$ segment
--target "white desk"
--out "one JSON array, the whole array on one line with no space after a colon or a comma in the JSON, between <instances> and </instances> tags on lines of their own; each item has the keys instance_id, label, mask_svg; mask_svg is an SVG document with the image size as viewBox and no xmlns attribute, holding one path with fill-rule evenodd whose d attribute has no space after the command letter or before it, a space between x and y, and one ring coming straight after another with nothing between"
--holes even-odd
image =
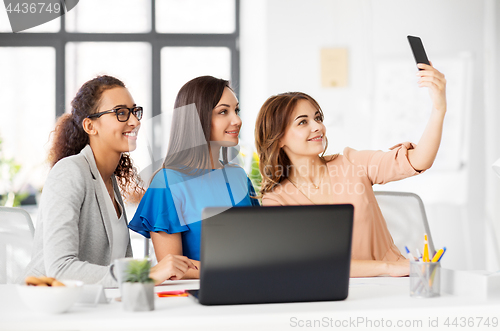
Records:
<instances>
[{"instance_id":1,"label":"white desk","mask_svg":"<svg viewBox=\"0 0 500 331\"><path fill-rule=\"evenodd\" d=\"M351 279L349 296L345 301L252 305L220 306L201 306L190 297L156 298L154 312L125 312L120 303L114 300L109 304L101 304L94 307L74 306L66 313L58 315L44 315L28 311L17 295L17 291L13 285L0 285L0 330L208 330L283 330L310 329L306 325L318 326L322 329L339 329L339 322L344 324L341 330L370 328L369 319L373 328L384 329L388 326L396 330L401 329L410 330L469 329L453 326L447 327L443 324L449 316L450 325L457 316L457 324L461 323L460 318L471 318L476 329L479 322L478 317L489 318L491 323L493 317L500 319L500 300L487 300L470 297L462 297L446 295L437 298L425 299L409 298L409 278L399 278L380 277L372 278ZM157 287L156 291L184 289L193 289L199 286L198 281L175 281L168 285ZM105 294L112 299L120 294L117 289L107 289ZM412 323L413 327L398 328L396 323ZM438 317L439 328L429 326L429 321L435 322ZM498 326L488 328L481 324L482 329L499 329L500 321Z\"/></svg>"}]
</instances>

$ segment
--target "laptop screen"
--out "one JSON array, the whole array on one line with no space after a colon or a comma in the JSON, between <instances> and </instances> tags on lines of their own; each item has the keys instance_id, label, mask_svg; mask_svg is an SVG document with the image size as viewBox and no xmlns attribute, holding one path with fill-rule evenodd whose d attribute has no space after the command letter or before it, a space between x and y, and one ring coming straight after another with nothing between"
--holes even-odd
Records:
<instances>
[{"instance_id":1,"label":"laptop screen","mask_svg":"<svg viewBox=\"0 0 500 331\"><path fill-rule=\"evenodd\" d=\"M219 208L207 208L203 209L200 286L199 301L203 304L229 304L339 300L346 299L348 292L353 215L353 206L348 204L340 205L291 206L275 207L237 207L226 210Z\"/></svg>"}]
</instances>

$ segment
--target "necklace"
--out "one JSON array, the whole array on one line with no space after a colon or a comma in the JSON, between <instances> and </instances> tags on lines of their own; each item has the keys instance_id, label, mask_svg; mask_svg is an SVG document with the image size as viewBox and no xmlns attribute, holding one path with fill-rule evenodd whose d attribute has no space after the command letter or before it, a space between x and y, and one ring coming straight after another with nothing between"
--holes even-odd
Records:
<instances>
[{"instance_id":1,"label":"necklace","mask_svg":"<svg viewBox=\"0 0 500 331\"><path fill-rule=\"evenodd\" d=\"M288 179L300 193L304 195L311 203L316 204L316 203L312 201L312 199L297 186L293 181L288 178Z\"/></svg>"},{"instance_id":2,"label":"necklace","mask_svg":"<svg viewBox=\"0 0 500 331\"><path fill-rule=\"evenodd\" d=\"M321 177L320 181L319 181L318 185L314 184L314 182L311 183L317 191L318 188L319 189L320 186L322 182L324 177L325 177L325 173L328 171L325 171ZM289 178L287 179L290 181L300 192L300 190L294 181L293 181Z\"/></svg>"}]
</instances>

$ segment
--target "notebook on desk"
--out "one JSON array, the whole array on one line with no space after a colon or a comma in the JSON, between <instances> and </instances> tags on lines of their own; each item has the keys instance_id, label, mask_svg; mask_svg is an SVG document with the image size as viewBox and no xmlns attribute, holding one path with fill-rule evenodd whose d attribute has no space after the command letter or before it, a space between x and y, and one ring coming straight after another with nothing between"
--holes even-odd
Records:
<instances>
[{"instance_id":1,"label":"notebook on desk","mask_svg":"<svg viewBox=\"0 0 500 331\"><path fill-rule=\"evenodd\" d=\"M223 211L226 208L205 208L203 212L201 250L200 291L188 291L205 305L267 303L344 300L348 295L353 219L353 206L349 204L339 205L291 206L275 207L236 207Z\"/></svg>"}]
</instances>

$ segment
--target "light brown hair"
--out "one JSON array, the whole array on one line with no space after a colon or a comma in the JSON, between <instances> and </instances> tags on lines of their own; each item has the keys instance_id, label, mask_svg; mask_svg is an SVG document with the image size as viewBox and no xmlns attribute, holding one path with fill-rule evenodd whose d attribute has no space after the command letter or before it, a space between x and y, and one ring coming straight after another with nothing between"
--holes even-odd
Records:
<instances>
[{"instance_id":1,"label":"light brown hair","mask_svg":"<svg viewBox=\"0 0 500 331\"><path fill-rule=\"evenodd\" d=\"M260 160L259 167L262 177L262 182L260 192L261 195L273 191L276 186L288 177L288 171L292 166L291 162L284 150L280 147L279 143L291 121L292 114L299 100L307 100L318 110L322 120L324 115L317 101L307 94L300 92L288 92L273 96L267 99L261 108L256 121L255 135L257 152ZM326 163L324 156L328 143L320 157L321 160Z\"/></svg>"}]
</instances>

